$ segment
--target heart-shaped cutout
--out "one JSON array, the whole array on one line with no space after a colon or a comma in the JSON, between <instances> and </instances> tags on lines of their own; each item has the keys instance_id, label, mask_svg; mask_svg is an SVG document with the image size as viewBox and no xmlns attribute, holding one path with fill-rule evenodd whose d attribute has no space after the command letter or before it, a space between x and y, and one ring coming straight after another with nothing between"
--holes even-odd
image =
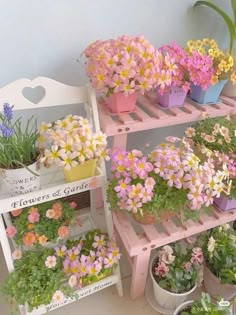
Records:
<instances>
[{"instance_id":1,"label":"heart-shaped cutout","mask_svg":"<svg viewBox=\"0 0 236 315\"><path fill-rule=\"evenodd\" d=\"M38 86L33 88L29 87L25 87L22 92L23 95L26 99L35 104L39 103L44 97L46 92L44 88L42 86Z\"/></svg>"}]
</instances>

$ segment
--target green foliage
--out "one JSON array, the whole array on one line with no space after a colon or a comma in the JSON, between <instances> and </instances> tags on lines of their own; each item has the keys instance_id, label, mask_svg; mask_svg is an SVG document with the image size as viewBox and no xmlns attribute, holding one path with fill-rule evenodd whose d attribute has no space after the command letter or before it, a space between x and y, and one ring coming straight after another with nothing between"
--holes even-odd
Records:
<instances>
[{"instance_id":1,"label":"green foliage","mask_svg":"<svg viewBox=\"0 0 236 315\"><path fill-rule=\"evenodd\" d=\"M0 136L0 168L10 169L19 168L23 166L27 166L31 164L36 161L39 155L39 152L36 145L37 137L38 139L37 122L33 117L27 120L26 126L24 129L22 126L21 117L14 122L7 120L3 114L0 114L0 120L4 126L8 128L13 131L13 134L9 137Z\"/></svg>"},{"instance_id":2,"label":"green foliage","mask_svg":"<svg viewBox=\"0 0 236 315\"><path fill-rule=\"evenodd\" d=\"M236 231L227 225L222 225L224 226L217 227L208 231L201 236L200 241L204 255L207 266L216 277L219 278L222 284L236 284L236 277L235 279L236 271Z\"/></svg>"},{"instance_id":3,"label":"green foliage","mask_svg":"<svg viewBox=\"0 0 236 315\"><path fill-rule=\"evenodd\" d=\"M231 6L233 13L234 18L233 19L227 14L218 6L213 3L209 0L205 1L197 1L194 5L194 7L196 7L200 5L204 5L209 7L219 14L224 20L228 28L230 39L230 45L229 50L231 54L232 50L236 36L236 0L231 0Z\"/></svg>"},{"instance_id":4,"label":"green foliage","mask_svg":"<svg viewBox=\"0 0 236 315\"><path fill-rule=\"evenodd\" d=\"M63 289L62 281L65 279L62 269L62 261L57 257L57 265L53 268L46 268L45 261L47 257L54 254L54 249L44 249L40 252L28 251L24 253L21 259L14 261L14 271L10 273L2 288L2 292L13 300L17 304L21 305L27 302L29 307L30 312L34 307L38 307L42 304L47 304L51 301L52 297L56 290Z\"/></svg>"},{"instance_id":5,"label":"green foliage","mask_svg":"<svg viewBox=\"0 0 236 315\"><path fill-rule=\"evenodd\" d=\"M181 311L180 315L228 315L230 314L229 308L228 306L224 306L224 307L219 305L219 302L215 303L212 302L209 294L203 292L200 300L198 300L194 301L192 305L188 308L188 310Z\"/></svg>"},{"instance_id":6,"label":"green foliage","mask_svg":"<svg viewBox=\"0 0 236 315\"><path fill-rule=\"evenodd\" d=\"M17 230L16 236L15 234L14 239L17 245L23 245L23 238L26 232L31 232L35 233L38 237L42 236L46 236L48 241L53 243L57 241L58 237L58 229L62 226L70 226L75 218L75 212L68 202L57 201L52 201L46 202L37 205L37 211L40 216L39 221L32 224L28 221L29 212L32 207L27 208L23 209L22 213L14 219L13 223ZM47 210L52 209L54 204L57 204L61 205L61 215L58 219L50 218L46 217ZM37 243L37 247L41 245Z\"/></svg>"}]
</instances>

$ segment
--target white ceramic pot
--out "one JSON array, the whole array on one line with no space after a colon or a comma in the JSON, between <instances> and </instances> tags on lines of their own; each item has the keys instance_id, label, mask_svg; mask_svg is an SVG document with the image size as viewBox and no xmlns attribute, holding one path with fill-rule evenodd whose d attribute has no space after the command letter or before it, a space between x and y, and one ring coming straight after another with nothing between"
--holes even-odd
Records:
<instances>
[{"instance_id":1,"label":"white ceramic pot","mask_svg":"<svg viewBox=\"0 0 236 315\"><path fill-rule=\"evenodd\" d=\"M236 297L236 285L228 284L221 284L219 279L213 274L207 266L205 266L204 269L204 285L206 290L213 298L217 299L218 296L225 298L223 299L228 301L231 300L235 297Z\"/></svg>"},{"instance_id":2,"label":"white ceramic pot","mask_svg":"<svg viewBox=\"0 0 236 315\"><path fill-rule=\"evenodd\" d=\"M180 312L185 310L188 306L192 305L193 301L187 301L178 306L173 315L180 315Z\"/></svg>"},{"instance_id":3,"label":"white ceramic pot","mask_svg":"<svg viewBox=\"0 0 236 315\"><path fill-rule=\"evenodd\" d=\"M150 266L150 275L153 283L154 295L156 300L160 307L164 308L165 309L170 309L174 311L179 305L186 301L189 295L196 289L197 285L195 285L192 289L187 292L183 293L173 293L166 290L159 286L154 277L152 273L152 267L157 256L155 256L152 260Z\"/></svg>"},{"instance_id":4,"label":"white ceramic pot","mask_svg":"<svg viewBox=\"0 0 236 315\"><path fill-rule=\"evenodd\" d=\"M27 166L27 168L9 169L1 169L1 173L3 177L4 181L11 196L15 196L35 191L40 189L40 179L38 167L38 162L36 162L31 165ZM34 175L38 173L38 176Z\"/></svg>"}]
</instances>

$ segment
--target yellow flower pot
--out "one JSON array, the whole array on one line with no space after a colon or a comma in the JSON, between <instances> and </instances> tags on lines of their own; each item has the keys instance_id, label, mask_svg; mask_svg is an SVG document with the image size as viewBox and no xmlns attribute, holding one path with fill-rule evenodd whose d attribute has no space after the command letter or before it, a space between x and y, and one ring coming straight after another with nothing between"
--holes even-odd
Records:
<instances>
[{"instance_id":1,"label":"yellow flower pot","mask_svg":"<svg viewBox=\"0 0 236 315\"><path fill-rule=\"evenodd\" d=\"M65 170L63 167L63 171L65 178L66 182L71 182L75 181L80 180L91 177L95 175L96 165L97 160L95 159L91 160L89 160L82 164L78 164L77 166L73 167L72 166L70 170Z\"/></svg>"}]
</instances>

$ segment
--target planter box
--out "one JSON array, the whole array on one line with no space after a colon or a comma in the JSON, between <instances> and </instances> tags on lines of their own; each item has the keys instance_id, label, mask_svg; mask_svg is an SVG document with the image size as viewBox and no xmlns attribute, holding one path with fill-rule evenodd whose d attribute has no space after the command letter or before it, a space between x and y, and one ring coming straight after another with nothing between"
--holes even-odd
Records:
<instances>
[{"instance_id":1,"label":"planter box","mask_svg":"<svg viewBox=\"0 0 236 315\"><path fill-rule=\"evenodd\" d=\"M171 86L170 88L166 89L164 93L162 95L157 92L157 102L164 107L169 107L182 106L184 103L187 93L188 92L183 91L183 89L179 87L175 86Z\"/></svg>"},{"instance_id":2,"label":"planter box","mask_svg":"<svg viewBox=\"0 0 236 315\"><path fill-rule=\"evenodd\" d=\"M191 88L190 93L190 97L195 101L201 104L213 103L217 102L220 94L223 88L227 81L228 80L220 80L217 84L213 85L212 85L206 90L204 90L199 86L192 85Z\"/></svg>"},{"instance_id":3,"label":"planter box","mask_svg":"<svg viewBox=\"0 0 236 315\"><path fill-rule=\"evenodd\" d=\"M135 93L128 95L127 96L122 93L114 93L107 97L107 106L110 111L115 114L131 112L133 112L135 109L136 102L137 98L137 94Z\"/></svg>"},{"instance_id":4,"label":"planter box","mask_svg":"<svg viewBox=\"0 0 236 315\"><path fill-rule=\"evenodd\" d=\"M235 209L236 211L236 199L228 199L230 198L224 195L222 195L218 198L214 198L214 204L220 209L218 210L225 211L229 211Z\"/></svg>"}]
</instances>

